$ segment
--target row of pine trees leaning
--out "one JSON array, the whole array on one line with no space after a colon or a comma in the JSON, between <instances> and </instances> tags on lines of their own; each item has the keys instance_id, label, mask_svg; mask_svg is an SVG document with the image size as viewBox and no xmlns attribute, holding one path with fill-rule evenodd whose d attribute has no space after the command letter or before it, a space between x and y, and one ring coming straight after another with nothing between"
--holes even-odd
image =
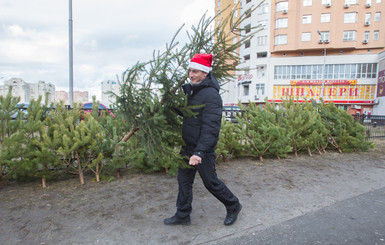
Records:
<instances>
[{"instance_id":1,"label":"row of pine trees leaning","mask_svg":"<svg viewBox=\"0 0 385 245\"><path fill-rule=\"evenodd\" d=\"M7 96L0 97L0 182L11 180L23 181L41 178L43 187L46 187L46 180L74 174L78 175L81 184L85 183L84 174L92 173L96 181L113 179L120 176L121 170L140 171L146 173L165 171L170 174L175 174L183 160L179 153L182 144L181 131L182 119L177 114L175 108L186 116L194 116L193 107L186 105L186 99L181 87L188 80L187 71L188 62L194 54L202 52L213 54L212 72L221 85L225 84L233 74L239 61L238 49L252 38L264 26L256 26L245 30L242 26L248 12L234 19L234 9L228 16L222 19L219 24L215 20L220 14L213 18L203 15L198 24L190 29L182 40L177 39L184 26L179 28L164 52L154 51L152 59L146 62L139 62L123 72L121 79L121 92L116 98L114 117L107 113L99 113L98 104L94 99L92 113L85 114L77 104L69 111L64 104L47 105L39 99L30 103L26 113L21 113L17 105L20 99L12 97L10 90ZM340 152L366 150L373 144L365 141L364 127L353 120L352 116L342 110L337 109L333 104L298 103L288 100L278 105L266 102L263 110L251 103L247 108L240 105L243 113L237 117L237 123L227 122L224 118L216 151L218 160L225 160L232 157L255 157L262 161L264 157L276 157L281 158L291 153L297 155L302 152L323 154L330 149L335 149ZM255 11L260 5L252 7L251 12ZM238 36L238 41L234 43L234 36ZM17 114L16 120L11 119Z\"/></svg>"},{"instance_id":2,"label":"row of pine trees leaning","mask_svg":"<svg viewBox=\"0 0 385 245\"><path fill-rule=\"evenodd\" d=\"M102 179L109 180L119 177L122 169L147 173L162 171L174 174L183 161L178 154L182 143L180 139L180 130L168 127L160 117L154 119L160 130L149 131L145 128L138 131L126 141L121 138L131 132L131 127L117 109L112 116L108 111L98 111L99 105L94 99L93 110L88 113L76 105L70 110L63 104L47 106L41 103L41 99L31 101L25 113L19 110L18 100L9 94L5 97L0 97L1 122L0 129L0 173L3 180L29 181L41 177L43 187L46 188L46 180L74 174L78 175L81 184L85 183L84 174L88 172L94 175L94 180L98 182ZM365 128L345 111L337 108L333 103L295 102L289 99L279 105L267 102L262 109L251 102L248 107L240 105L243 111L236 116L236 124L223 118L216 154L218 162L233 158L246 157L257 158L262 163L264 157L284 158L289 154L324 154L328 150L341 152L362 151L368 150L374 144L365 140ZM159 138L158 147L149 147L143 144L151 144L145 134L155 134L150 138ZM165 149L170 152L164 157ZM12 118L16 114L16 119Z\"/></svg>"}]
</instances>

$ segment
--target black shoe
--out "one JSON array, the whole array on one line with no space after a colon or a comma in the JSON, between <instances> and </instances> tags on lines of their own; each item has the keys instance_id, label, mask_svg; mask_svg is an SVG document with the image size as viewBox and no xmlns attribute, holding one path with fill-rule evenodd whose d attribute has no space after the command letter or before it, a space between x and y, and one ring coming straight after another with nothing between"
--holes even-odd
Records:
<instances>
[{"instance_id":1,"label":"black shoe","mask_svg":"<svg viewBox=\"0 0 385 245\"><path fill-rule=\"evenodd\" d=\"M224 221L224 225L228 226L234 224L237 219L238 215L240 212L242 208L242 206L243 205L239 204L239 208L233 212L227 212L227 213L226 217Z\"/></svg>"},{"instance_id":2,"label":"black shoe","mask_svg":"<svg viewBox=\"0 0 385 245\"><path fill-rule=\"evenodd\" d=\"M189 225L191 223L190 218L190 216L187 216L183 218L181 218L176 215L172 216L174 217L164 219L164 224L167 225Z\"/></svg>"}]
</instances>

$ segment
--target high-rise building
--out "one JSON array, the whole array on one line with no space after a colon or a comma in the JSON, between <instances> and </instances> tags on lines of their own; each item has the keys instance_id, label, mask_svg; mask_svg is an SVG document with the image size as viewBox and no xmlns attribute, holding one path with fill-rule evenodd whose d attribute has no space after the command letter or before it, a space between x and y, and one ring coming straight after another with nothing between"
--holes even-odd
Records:
<instances>
[{"instance_id":1,"label":"high-rise building","mask_svg":"<svg viewBox=\"0 0 385 245\"><path fill-rule=\"evenodd\" d=\"M102 87L102 103L108 107L109 107L116 102L115 94L116 95L120 95L120 83L115 81L110 80L106 80L101 83Z\"/></svg>"},{"instance_id":2,"label":"high-rise building","mask_svg":"<svg viewBox=\"0 0 385 245\"><path fill-rule=\"evenodd\" d=\"M73 102L82 104L84 103L89 102L89 92L87 91L74 91L73 94ZM56 102L63 102L65 105L69 105L69 92L65 91L57 91L56 90L55 95Z\"/></svg>"},{"instance_id":3,"label":"high-rise building","mask_svg":"<svg viewBox=\"0 0 385 245\"><path fill-rule=\"evenodd\" d=\"M294 1L288 0L265 1L261 4L262 0L241 0L241 14L259 5L255 11L249 13L242 25L246 32L257 25L263 25L267 27L259 32L247 43L240 50L240 63L238 67L245 70L237 74L237 79L227 85L231 95L223 98L231 98L224 103L236 103L240 101L246 104L252 102L263 104L266 97L271 101L280 101L288 97L301 100L318 100L333 101L337 106L354 113L372 113L375 107L383 103L376 89L382 69L379 65L381 53L385 51L385 20L383 15L385 11L385 3L380 0L303 0Z\"/></svg>"},{"instance_id":4,"label":"high-rise building","mask_svg":"<svg viewBox=\"0 0 385 245\"><path fill-rule=\"evenodd\" d=\"M8 92L9 87L12 87L12 91L11 93L13 97L20 97L20 103L28 103L32 100L37 100L39 96L42 96L42 103L45 103L46 95L48 95L47 100L48 98L48 104L55 102L55 86L51 83L47 83L43 81L39 81L38 83L28 83L20 78L12 78L4 82L4 86L0 86L0 91L2 96L6 96Z\"/></svg>"}]
</instances>

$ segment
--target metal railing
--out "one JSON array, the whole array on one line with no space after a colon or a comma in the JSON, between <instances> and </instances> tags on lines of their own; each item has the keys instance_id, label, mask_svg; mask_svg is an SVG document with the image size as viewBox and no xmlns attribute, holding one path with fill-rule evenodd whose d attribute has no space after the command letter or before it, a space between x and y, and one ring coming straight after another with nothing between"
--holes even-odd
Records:
<instances>
[{"instance_id":1,"label":"metal railing","mask_svg":"<svg viewBox=\"0 0 385 245\"><path fill-rule=\"evenodd\" d=\"M366 135L367 139L381 138L385 138L385 116L375 115L353 115L353 118L365 127Z\"/></svg>"}]
</instances>

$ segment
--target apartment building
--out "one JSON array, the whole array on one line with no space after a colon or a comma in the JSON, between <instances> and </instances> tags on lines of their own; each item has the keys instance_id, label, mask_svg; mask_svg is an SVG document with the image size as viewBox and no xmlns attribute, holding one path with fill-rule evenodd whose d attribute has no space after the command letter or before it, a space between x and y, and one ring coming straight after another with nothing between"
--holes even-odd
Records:
<instances>
[{"instance_id":1,"label":"apartment building","mask_svg":"<svg viewBox=\"0 0 385 245\"><path fill-rule=\"evenodd\" d=\"M44 103L46 99L46 95L48 95L48 104L55 102L55 86L51 83L47 83L43 81L39 81L38 83L26 83L23 79L19 78L11 78L11 79L4 81L4 85L0 86L0 93L2 96L6 96L8 92L9 87L12 87L12 97L20 97L20 103L28 103L32 100L36 100L40 96L42 96L42 103Z\"/></svg>"},{"instance_id":2,"label":"apartment building","mask_svg":"<svg viewBox=\"0 0 385 245\"><path fill-rule=\"evenodd\" d=\"M269 101L279 102L288 97L301 100L319 100L332 101L338 106L352 113L371 113L383 104L382 97L378 92L377 85L383 70L379 64L382 57L381 53L385 51L385 21L384 17L385 7L384 0L289 0L265 1L261 4L261 0L241 0L241 13L248 11L254 6L260 5L243 23L243 27L247 29L259 25L263 25L267 27L256 34L250 42L242 47L240 51L240 63L238 67L244 69L230 85L231 95L224 96L226 103L236 103L240 101L245 104L252 102L263 104L266 97Z\"/></svg>"},{"instance_id":3,"label":"apartment building","mask_svg":"<svg viewBox=\"0 0 385 245\"><path fill-rule=\"evenodd\" d=\"M89 102L89 92L87 91L74 91L73 94L73 102L82 104L88 102ZM56 91L55 94L55 99L57 103L61 101L62 102L66 105L69 105L69 92L65 91Z\"/></svg>"},{"instance_id":4,"label":"apartment building","mask_svg":"<svg viewBox=\"0 0 385 245\"><path fill-rule=\"evenodd\" d=\"M101 82L102 90L101 88L102 94L102 101L104 104L105 105L110 108L116 101L116 99L115 95L120 95L120 88L121 86L119 82L114 81L110 80L106 80L106 81Z\"/></svg>"}]
</instances>

